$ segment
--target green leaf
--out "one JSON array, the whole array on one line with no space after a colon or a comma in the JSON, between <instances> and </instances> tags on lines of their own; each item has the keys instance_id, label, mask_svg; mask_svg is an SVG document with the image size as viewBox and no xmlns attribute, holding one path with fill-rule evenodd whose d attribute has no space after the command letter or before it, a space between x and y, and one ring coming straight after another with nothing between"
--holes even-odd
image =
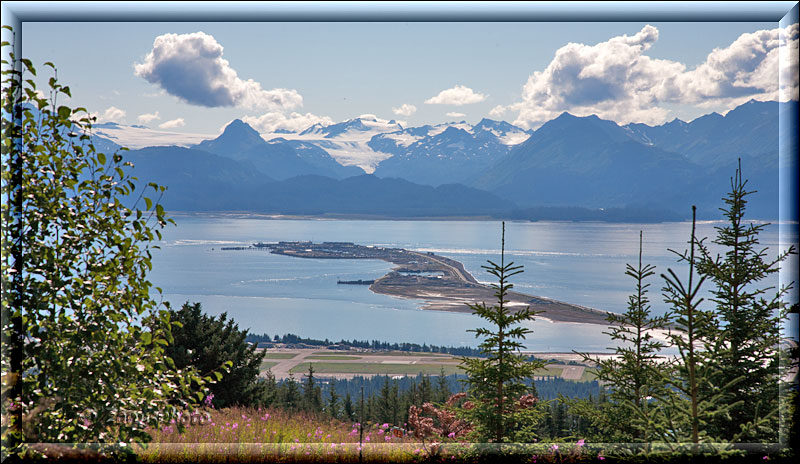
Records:
<instances>
[{"instance_id":1,"label":"green leaf","mask_svg":"<svg viewBox=\"0 0 800 464\"><path fill-rule=\"evenodd\" d=\"M146 197L144 197L145 202L146 206L146 210L150 210L152 206L152 201L150 198Z\"/></svg>"},{"instance_id":2,"label":"green leaf","mask_svg":"<svg viewBox=\"0 0 800 464\"><path fill-rule=\"evenodd\" d=\"M104 165L105 165L106 161L106 157L104 153L99 153L98 152L97 157L99 164Z\"/></svg>"},{"instance_id":3,"label":"green leaf","mask_svg":"<svg viewBox=\"0 0 800 464\"><path fill-rule=\"evenodd\" d=\"M60 119L64 120L68 119L71 114L72 114L72 110L68 107L64 106L60 106L57 111L58 117Z\"/></svg>"}]
</instances>

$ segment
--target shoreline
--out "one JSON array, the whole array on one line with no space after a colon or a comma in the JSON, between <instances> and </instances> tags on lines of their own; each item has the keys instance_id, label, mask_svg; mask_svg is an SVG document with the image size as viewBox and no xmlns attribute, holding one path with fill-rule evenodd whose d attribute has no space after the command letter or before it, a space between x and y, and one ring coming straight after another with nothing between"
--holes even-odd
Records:
<instances>
[{"instance_id":1,"label":"shoreline","mask_svg":"<svg viewBox=\"0 0 800 464\"><path fill-rule=\"evenodd\" d=\"M364 214L334 213L319 215L308 215L265 213L246 211L166 211L170 217L197 217L239 219L274 220L300 220L333 221L337 220L392 221L452 221L456 222L463 221L488 222L495 221L503 221L511 223L525 223L584 224L664 224L691 223L690 219L679 221L667 221L647 222L625 221L579 220L537 220L502 218L487 216L416 216L410 217ZM777 219L751 218L746 221L758 224L787 225L800 225L798 221L783 220ZM723 219L705 219L696 221L700 224L720 224L727 222Z\"/></svg>"},{"instance_id":2,"label":"shoreline","mask_svg":"<svg viewBox=\"0 0 800 464\"><path fill-rule=\"evenodd\" d=\"M306 259L378 259L391 263L395 266L385 275L375 280L368 288L372 292L397 298L419 300L424 302L420 309L472 314L469 304L492 303L496 300L495 290L492 286L480 283L458 261L429 252L420 252L397 248L357 245L350 242L332 242L314 243L300 242L258 243L250 247L231 247L226 250L269 249L271 253ZM508 308L527 307L536 312L535 318L554 323L582 323L606 325L608 312L542 297L511 291L507 295Z\"/></svg>"}]
</instances>

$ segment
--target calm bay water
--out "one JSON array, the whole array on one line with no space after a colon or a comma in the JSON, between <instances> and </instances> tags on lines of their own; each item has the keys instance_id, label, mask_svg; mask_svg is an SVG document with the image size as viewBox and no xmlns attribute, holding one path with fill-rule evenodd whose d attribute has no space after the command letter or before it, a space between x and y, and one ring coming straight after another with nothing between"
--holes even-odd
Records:
<instances>
[{"instance_id":1,"label":"calm bay water","mask_svg":"<svg viewBox=\"0 0 800 464\"><path fill-rule=\"evenodd\" d=\"M216 315L224 312L252 333L291 334L320 339L376 340L462 346L476 346L475 336L465 330L485 325L479 318L471 315L419 310L420 302L371 293L366 286L337 285L337 280L378 279L393 266L383 261L303 259L270 254L264 251L221 251L222 246L246 246L256 242L310 240L315 242L340 241L434 252L460 261L479 281L490 283L492 278L480 267L488 260L499 260L501 223L492 221L406 221L274 219L252 217L173 215L178 227L168 227L153 257L152 282L163 289L164 299L176 307L186 301L201 302L206 313ZM506 259L524 266L525 272L511 279L518 291L614 312L624 312L635 282L625 275L625 264L637 262L639 230L644 231L644 262L657 266L656 275L650 279L653 313L663 313L667 308L661 301L662 280L657 275L671 268L684 280L689 270L667 249L685 250L692 223L635 224L507 222L506 227ZM528 325L535 332L528 337L527 349L538 351L605 350L610 344L603 326L584 324L555 324L541 318ZM759 236L770 257L797 240L797 228L770 226ZM713 238L720 223L698 223L698 236ZM781 276L785 281L797 280L796 258ZM777 275L770 284L779 284Z\"/></svg>"}]
</instances>

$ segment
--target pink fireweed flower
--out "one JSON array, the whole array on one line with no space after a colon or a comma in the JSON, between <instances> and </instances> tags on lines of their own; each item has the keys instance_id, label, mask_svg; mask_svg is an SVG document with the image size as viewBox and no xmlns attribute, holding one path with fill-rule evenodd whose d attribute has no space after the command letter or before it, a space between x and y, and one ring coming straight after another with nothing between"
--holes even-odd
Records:
<instances>
[{"instance_id":1,"label":"pink fireweed flower","mask_svg":"<svg viewBox=\"0 0 800 464\"><path fill-rule=\"evenodd\" d=\"M385 432L384 431L383 429L379 429L377 432L377 434L381 435Z\"/></svg>"},{"instance_id":2,"label":"pink fireweed flower","mask_svg":"<svg viewBox=\"0 0 800 464\"><path fill-rule=\"evenodd\" d=\"M385 423L381 425L381 428L385 429L389 427L389 424L387 423Z\"/></svg>"},{"instance_id":3,"label":"pink fireweed flower","mask_svg":"<svg viewBox=\"0 0 800 464\"><path fill-rule=\"evenodd\" d=\"M390 442L392 438L390 434L389 436L388 433L384 438L386 442Z\"/></svg>"},{"instance_id":4,"label":"pink fireweed flower","mask_svg":"<svg viewBox=\"0 0 800 464\"><path fill-rule=\"evenodd\" d=\"M551 447L552 450L554 451L558 451L559 448L557 444L553 444Z\"/></svg>"},{"instance_id":5,"label":"pink fireweed flower","mask_svg":"<svg viewBox=\"0 0 800 464\"><path fill-rule=\"evenodd\" d=\"M576 444L579 448L580 447L584 446L585 442L585 440L584 439L580 439Z\"/></svg>"},{"instance_id":6,"label":"pink fireweed flower","mask_svg":"<svg viewBox=\"0 0 800 464\"><path fill-rule=\"evenodd\" d=\"M448 434L448 438L454 438L455 436L455 432L451 432Z\"/></svg>"}]
</instances>

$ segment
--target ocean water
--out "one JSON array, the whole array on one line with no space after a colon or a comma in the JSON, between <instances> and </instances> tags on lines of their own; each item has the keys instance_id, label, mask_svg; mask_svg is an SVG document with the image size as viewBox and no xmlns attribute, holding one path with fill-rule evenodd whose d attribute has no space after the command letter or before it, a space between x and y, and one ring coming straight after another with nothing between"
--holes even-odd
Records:
<instances>
[{"instance_id":1,"label":"ocean water","mask_svg":"<svg viewBox=\"0 0 800 464\"><path fill-rule=\"evenodd\" d=\"M163 299L178 307L184 302L200 302L207 313L215 316L224 312L252 333L291 334L320 339L375 340L475 347L478 342L467 330L486 325L474 315L420 310L421 301L397 298L370 292L367 286L337 285L336 281L381 278L393 265L378 260L334 260L293 258L262 251L222 251L221 247L246 246L256 242L308 240L316 242L337 241L429 251L458 260L480 281L489 283L493 281L481 266L500 257L500 221L406 221L287 219L230 215L172 215L178 225L165 228L159 250L153 250L153 268L149 279L163 291ZM661 299L662 274L670 267L685 281L689 267L668 250L684 251L690 235L692 223L636 224L506 222L506 260L524 266L524 273L511 279L517 291L609 311L624 312L634 287L633 279L625 275L626 263L637 264L639 231L644 231L643 262L656 265L656 275L649 279L653 313L662 314L668 309ZM611 346L604 325L552 323L544 315L528 325L533 331L526 341L527 349L535 351L604 351ZM797 241L797 228L769 225L759 238L769 258ZM713 238L720 223L704 222L697 225L697 236ZM798 279L796 255L779 277L785 282ZM768 284L778 286L779 276L775 275Z\"/></svg>"}]
</instances>

